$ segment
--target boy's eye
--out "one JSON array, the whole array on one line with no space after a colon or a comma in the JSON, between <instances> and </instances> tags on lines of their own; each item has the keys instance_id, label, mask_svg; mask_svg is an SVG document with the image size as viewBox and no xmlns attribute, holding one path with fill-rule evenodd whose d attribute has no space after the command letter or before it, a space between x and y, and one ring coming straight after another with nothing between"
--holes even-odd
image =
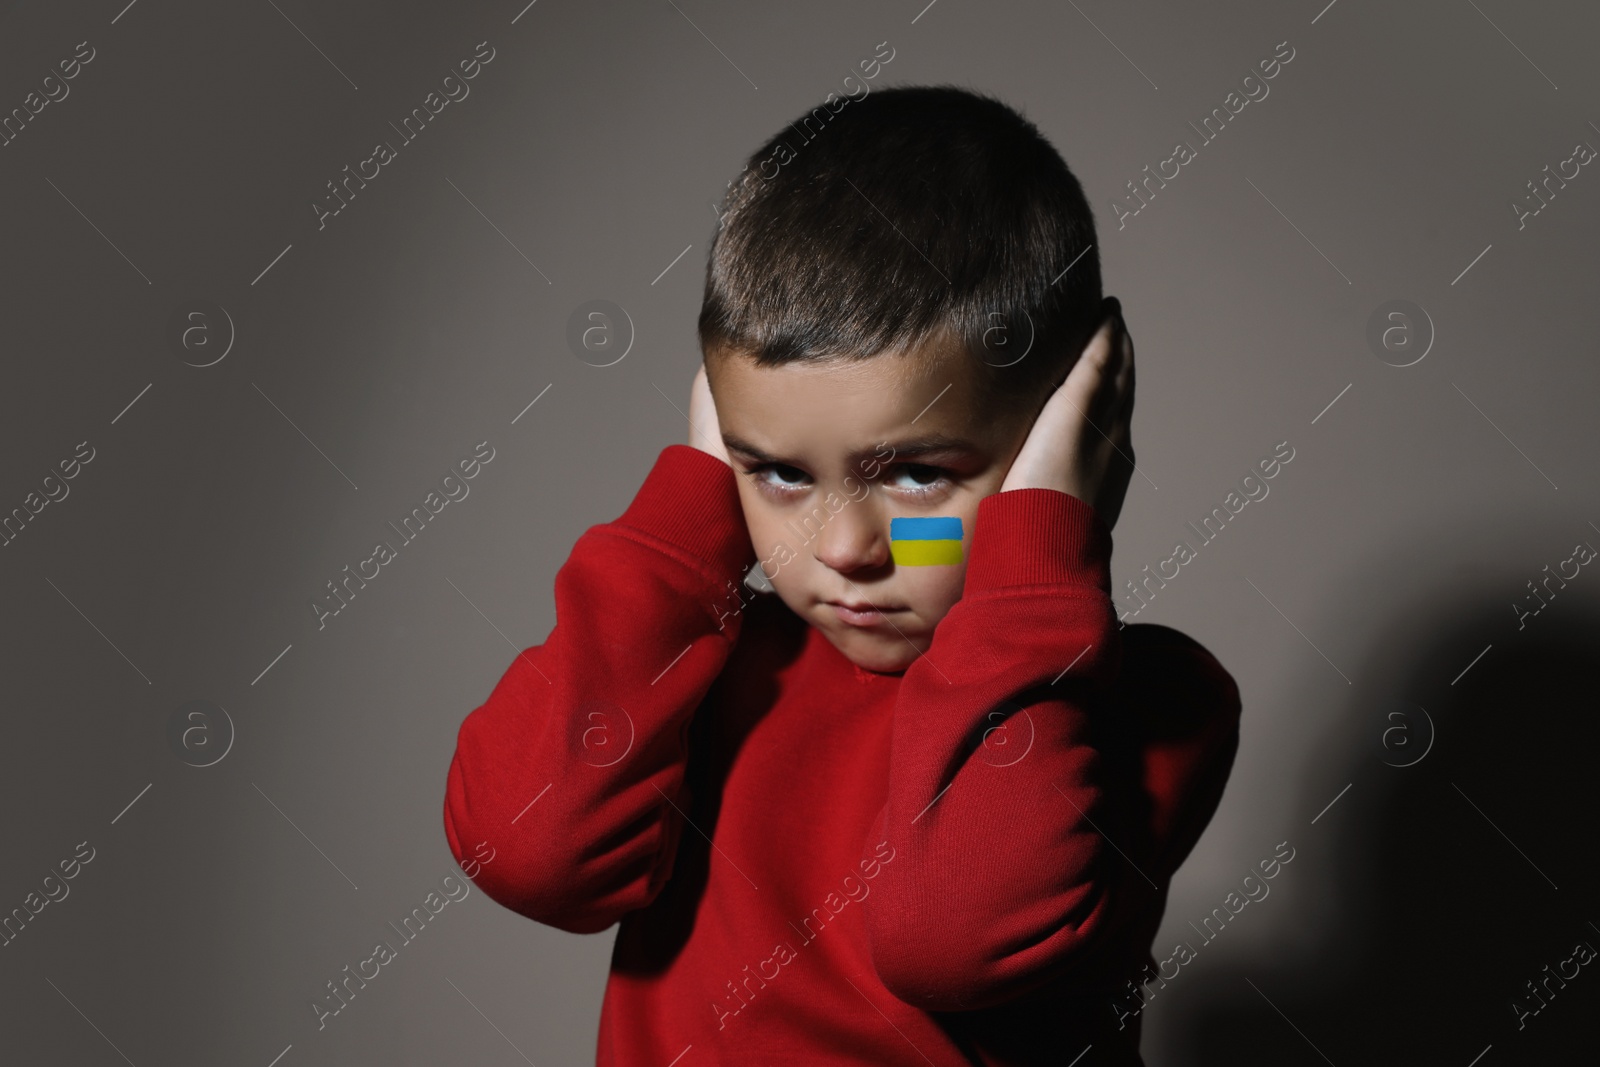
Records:
<instances>
[{"instance_id":1,"label":"boy's eye","mask_svg":"<svg viewBox=\"0 0 1600 1067\"><path fill-rule=\"evenodd\" d=\"M938 467L922 464L899 464L890 468L884 478L884 484L898 490L913 493L929 493L943 487L949 481L946 471Z\"/></svg>"},{"instance_id":2,"label":"boy's eye","mask_svg":"<svg viewBox=\"0 0 1600 1067\"><path fill-rule=\"evenodd\" d=\"M784 489L800 488L807 484L809 477L806 473L798 468L783 464L769 464L755 468L750 473L758 483L771 488Z\"/></svg>"}]
</instances>

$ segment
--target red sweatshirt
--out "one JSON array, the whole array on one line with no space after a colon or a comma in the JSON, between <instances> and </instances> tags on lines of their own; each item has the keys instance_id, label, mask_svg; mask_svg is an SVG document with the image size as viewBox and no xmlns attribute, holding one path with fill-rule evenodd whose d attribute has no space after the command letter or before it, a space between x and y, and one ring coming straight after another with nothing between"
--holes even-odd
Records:
<instances>
[{"instance_id":1,"label":"red sweatshirt","mask_svg":"<svg viewBox=\"0 0 1600 1067\"><path fill-rule=\"evenodd\" d=\"M1087 503L1052 489L1009 491L982 499L971 536L963 595L939 624L927 653L898 675L861 670L775 597L732 593L754 558L730 466L700 450L667 446L622 517L584 532L555 579L556 624L545 643L519 653L487 699L463 721L447 781L443 822L451 850L462 863L481 840L497 851L474 879L489 897L524 916L570 932L599 932L621 921L599 1022L598 1063L604 1067L1028 1064L1095 1065L1138 1064L1138 1016L1117 1010L1147 966L1170 879L1215 811L1237 747L1240 700L1231 676L1197 642L1161 625L1118 626L1110 596L1111 533Z\"/></svg>"}]
</instances>

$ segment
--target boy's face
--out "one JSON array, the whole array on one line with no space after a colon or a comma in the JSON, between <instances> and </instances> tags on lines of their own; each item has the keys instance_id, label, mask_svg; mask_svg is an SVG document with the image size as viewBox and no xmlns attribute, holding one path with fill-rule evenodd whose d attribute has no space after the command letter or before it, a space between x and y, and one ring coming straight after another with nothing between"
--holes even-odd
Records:
<instances>
[{"instance_id":1,"label":"boy's face","mask_svg":"<svg viewBox=\"0 0 1600 1067\"><path fill-rule=\"evenodd\" d=\"M935 627L961 595L976 511L981 498L997 492L1026 435L1027 421L981 409L980 368L974 357L948 346L929 345L903 354L890 352L860 361L759 366L743 355L719 352L706 362L723 440L737 476L744 516L761 566L786 605L822 632L852 662L871 671L899 673L929 648ZM959 519L959 546L951 544L952 523L897 523L891 548L891 520Z\"/></svg>"}]
</instances>

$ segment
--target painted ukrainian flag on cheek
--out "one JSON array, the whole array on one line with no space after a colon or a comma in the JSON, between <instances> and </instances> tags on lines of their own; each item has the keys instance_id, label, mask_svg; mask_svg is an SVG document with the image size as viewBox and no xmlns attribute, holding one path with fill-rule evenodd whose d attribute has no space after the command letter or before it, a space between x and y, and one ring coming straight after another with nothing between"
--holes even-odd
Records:
<instances>
[{"instance_id":1,"label":"painted ukrainian flag on cheek","mask_svg":"<svg viewBox=\"0 0 1600 1067\"><path fill-rule=\"evenodd\" d=\"M901 517L891 519L890 537L892 557L895 563L904 566L950 565L963 563L962 520L958 517Z\"/></svg>"}]
</instances>

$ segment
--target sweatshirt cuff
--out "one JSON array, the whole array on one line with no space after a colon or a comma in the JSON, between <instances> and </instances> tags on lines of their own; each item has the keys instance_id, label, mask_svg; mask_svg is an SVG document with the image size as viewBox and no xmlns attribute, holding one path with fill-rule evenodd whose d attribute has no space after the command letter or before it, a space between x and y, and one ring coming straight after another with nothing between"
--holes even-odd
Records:
<instances>
[{"instance_id":1,"label":"sweatshirt cuff","mask_svg":"<svg viewBox=\"0 0 1600 1067\"><path fill-rule=\"evenodd\" d=\"M1006 587L1051 584L1074 585L1097 589L1110 596L1111 531L1090 504L1058 490L1031 488L995 493L979 501L965 578L964 595Z\"/></svg>"},{"instance_id":2,"label":"sweatshirt cuff","mask_svg":"<svg viewBox=\"0 0 1600 1067\"><path fill-rule=\"evenodd\" d=\"M710 565L715 573L737 578L755 558L739 499L735 471L720 459L690 445L672 444L663 449L626 511L616 521L616 525L642 532Z\"/></svg>"}]
</instances>

